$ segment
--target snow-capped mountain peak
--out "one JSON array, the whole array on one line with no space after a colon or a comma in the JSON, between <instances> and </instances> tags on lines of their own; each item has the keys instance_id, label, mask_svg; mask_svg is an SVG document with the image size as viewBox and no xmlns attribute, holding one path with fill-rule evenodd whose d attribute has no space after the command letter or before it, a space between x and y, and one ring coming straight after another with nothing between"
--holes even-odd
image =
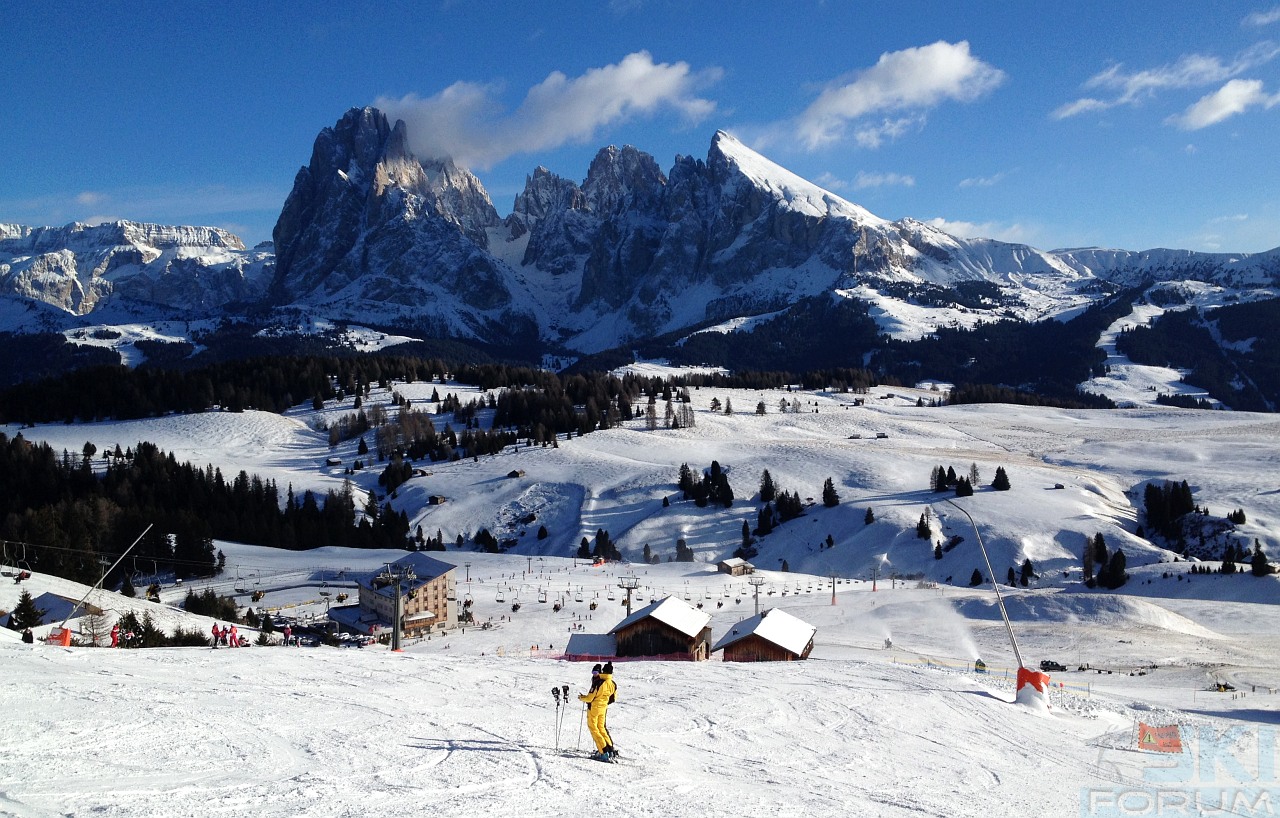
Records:
<instances>
[{"instance_id":1,"label":"snow-capped mountain peak","mask_svg":"<svg viewBox=\"0 0 1280 818\"><path fill-rule=\"evenodd\" d=\"M863 208L799 176L753 150L728 132L718 130L713 137L710 162L720 161L733 168L755 187L775 197L783 206L804 214L819 217L840 216L852 219L860 225L865 224L885 226L888 222Z\"/></svg>"}]
</instances>

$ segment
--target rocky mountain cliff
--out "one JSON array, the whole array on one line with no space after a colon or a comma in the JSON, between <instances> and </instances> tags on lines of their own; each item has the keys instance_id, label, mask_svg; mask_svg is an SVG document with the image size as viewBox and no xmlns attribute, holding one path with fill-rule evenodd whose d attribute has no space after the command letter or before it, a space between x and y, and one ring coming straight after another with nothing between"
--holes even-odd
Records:
<instances>
[{"instance_id":1,"label":"rocky mountain cliff","mask_svg":"<svg viewBox=\"0 0 1280 818\"><path fill-rule=\"evenodd\" d=\"M173 227L121 221L91 226L75 223L59 228L0 224L0 292L51 305L76 316L90 313L111 296L195 314L208 314L235 302L250 302L262 299L275 259L269 247L247 250L239 238L222 229L209 227Z\"/></svg>"},{"instance_id":2,"label":"rocky mountain cliff","mask_svg":"<svg viewBox=\"0 0 1280 818\"><path fill-rule=\"evenodd\" d=\"M0 291L84 317L111 300L207 315L253 303L254 310L408 328L433 336L594 352L718 323L737 328L754 316L781 313L804 300L853 298L868 304L882 330L899 337L923 336L937 326L1011 317L1034 319L1078 309L1119 288L1188 282L1244 300L1274 295L1280 273L1280 250L1249 256L1162 250L1140 252L1088 249L1047 252L1023 245L957 238L912 218L889 222L771 162L726 133L716 132L704 160L680 155L666 174L650 155L629 146L601 149L581 183L535 168L506 219L500 217L479 179L447 158L413 156L404 126L372 108L354 108L317 136L309 163L299 170L274 231L274 256L265 247L247 251L234 236L214 228L168 228L124 222L94 227L32 228L0 224Z\"/></svg>"},{"instance_id":3,"label":"rocky mountain cliff","mask_svg":"<svg viewBox=\"0 0 1280 818\"><path fill-rule=\"evenodd\" d=\"M783 310L798 300L824 293L878 299L889 314L904 300L944 306L955 287L981 282L994 297L964 306L973 321L983 316L1043 317L1084 305L1116 286L1187 277L1238 288L1271 288L1280 269L1275 253L1252 257L1161 251L1141 253L1094 250L1052 252L987 240L959 239L913 219L888 222L770 162L724 132L715 133L706 160L680 156L666 175L652 157L630 146L602 148L581 185L539 166L528 178L509 216L502 221L476 177L442 159L419 160L407 152L403 122L391 125L381 111L355 108L317 138L311 163L300 171L275 233L279 257L274 293L277 303L304 303L365 320L412 320L461 337L510 339L513 329L587 353L686 328Z\"/></svg>"}]
</instances>

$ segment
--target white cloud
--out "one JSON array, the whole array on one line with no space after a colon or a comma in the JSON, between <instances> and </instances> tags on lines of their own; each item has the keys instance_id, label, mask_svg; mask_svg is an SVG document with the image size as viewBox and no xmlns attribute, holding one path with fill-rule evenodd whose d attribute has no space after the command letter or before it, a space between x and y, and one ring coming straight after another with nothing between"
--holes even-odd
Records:
<instances>
[{"instance_id":1,"label":"white cloud","mask_svg":"<svg viewBox=\"0 0 1280 818\"><path fill-rule=\"evenodd\" d=\"M843 141L847 126L868 116L893 112L917 112L906 117L888 118L878 124L855 126L854 135L860 145L876 148L885 138L894 138L912 126L923 122L922 112L946 101L971 102L992 91L1005 80L1004 72L974 57L967 42L951 43L940 41L930 45L882 54L875 65L828 86L798 118L795 128L800 141L810 150Z\"/></svg>"},{"instance_id":2,"label":"white cloud","mask_svg":"<svg viewBox=\"0 0 1280 818\"><path fill-rule=\"evenodd\" d=\"M1231 61L1225 62L1216 56L1193 54L1183 56L1173 63L1139 71L1128 71L1119 62L1092 77L1084 84L1084 88L1109 90L1115 93L1111 98L1084 97L1060 106L1051 113L1052 118L1060 120L1083 113L1102 110L1124 105L1136 105L1163 90L1201 87L1225 81L1244 72L1265 64L1280 56L1280 45L1266 40L1239 53Z\"/></svg>"},{"instance_id":3,"label":"white cloud","mask_svg":"<svg viewBox=\"0 0 1280 818\"><path fill-rule=\"evenodd\" d=\"M877 148L887 140L891 141L896 139L911 130L921 130L924 126L926 120L923 114L893 119L885 119L878 123L862 125L855 130L854 138L858 145L872 149Z\"/></svg>"},{"instance_id":4,"label":"white cloud","mask_svg":"<svg viewBox=\"0 0 1280 818\"><path fill-rule=\"evenodd\" d=\"M1242 222L1248 219L1248 214L1231 214L1212 218L1210 221L1211 224L1216 224L1236 222Z\"/></svg>"},{"instance_id":5,"label":"white cloud","mask_svg":"<svg viewBox=\"0 0 1280 818\"><path fill-rule=\"evenodd\" d=\"M854 181L854 188L863 189L890 186L897 186L912 187L916 184L913 176L890 172L874 173L859 171Z\"/></svg>"},{"instance_id":6,"label":"white cloud","mask_svg":"<svg viewBox=\"0 0 1280 818\"><path fill-rule=\"evenodd\" d=\"M380 98L374 103L393 119L403 119L408 124L412 150L425 157L450 157L463 166L482 170L512 155L589 141L603 127L636 116L651 115L662 109L674 110L693 123L700 121L715 111L715 102L696 96L696 90L720 79L719 68L694 72L687 63L655 63L649 53L642 51L627 55L617 63L589 70L574 79L557 71L529 90L517 110L506 113L497 100L499 87L459 81L431 97L420 98L412 93L398 99Z\"/></svg>"},{"instance_id":7,"label":"white cloud","mask_svg":"<svg viewBox=\"0 0 1280 818\"><path fill-rule=\"evenodd\" d=\"M965 238L985 238L1014 243L1032 243L1031 230L1020 224L1002 224L995 222L976 223L962 220L951 220L939 217L927 220L927 224L954 236Z\"/></svg>"},{"instance_id":8,"label":"white cloud","mask_svg":"<svg viewBox=\"0 0 1280 818\"><path fill-rule=\"evenodd\" d=\"M1165 121L1184 130L1198 130L1218 123L1254 107L1270 108L1280 102L1280 95L1267 95L1260 80L1249 80L1233 79L1214 92L1205 96L1187 108L1182 114L1170 117Z\"/></svg>"},{"instance_id":9,"label":"white cloud","mask_svg":"<svg viewBox=\"0 0 1280 818\"><path fill-rule=\"evenodd\" d=\"M87 206L95 206L104 201L106 197L102 193L93 191L83 191L75 196L75 202L80 205Z\"/></svg>"},{"instance_id":10,"label":"white cloud","mask_svg":"<svg viewBox=\"0 0 1280 818\"><path fill-rule=\"evenodd\" d=\"M1060 106L1051 113L1052 118L1060 120L1091 111L1104 110L1113 107L1116 103L1108 102L1094 98L1082 98Z\"/></svg>"},{"instance_id":11,"label":"white cloud","mask_svg":"<svg viewBox=\"0 0 1280 818\"><path fill-rule=\"evenodd\" d=\"M1256 11L1249 14L1242 20L1242 25L1257 27L1263 27L1274 23L1280 21L1280 6L1278 6L1266 11Z\"/></svg>"},{"instance_id":12,"label":"white cloud","mask_svg":"<svg viewBox=\"0 0 1280 818\"><path fill-rule=\"evenodd\" d=\"M81 223L90 226L98 226L104 224L108 224L125 220L122 216L98 214L89 216L76 220Z\"/></svg>"},{"instance_id":13,"label":"white cloud","mask_svg":"<svg viewBox=\"0 0 1280 818\"><path fill-rule=\"evenodd\" d=\"M991 176L985 177L972 177L961 180L958 184L959 188L980 187L990 187L996 185L1008 175L1004 172L999 172Z\"/></svg>"}]
</instances>

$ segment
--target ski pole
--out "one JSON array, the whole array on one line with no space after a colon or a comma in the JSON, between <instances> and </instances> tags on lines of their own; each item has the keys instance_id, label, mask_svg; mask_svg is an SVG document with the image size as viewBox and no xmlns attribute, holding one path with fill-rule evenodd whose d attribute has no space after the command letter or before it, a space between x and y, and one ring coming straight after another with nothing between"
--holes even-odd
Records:
<instances>
[{"instance_id":1,"label":"ski pole","mask_svg":"<svg viewBox=\"0 0 1280 818\"><path fill-rule=\"evenodd\" d=\"M581 713L580 720L580 724L577 742L574 749L581 750L581 738L582 728L585 721L585 714L588 706L584 703Z\"/></svg>"},{"instance_id":2,"label":"ski pole","mask_svg":"<svg viewBox=\"0 0 1280 818\"><path fill-rule=\"evenodd\" d=\"M560 691L558 687L553 687L552 692L556 707L555 716L555 747L558 752L559 749L559 741L561 714L561 702Z\"/></svg>"},{"instance_id":3,"label":"ski pole","mask_svg":"<svg viewBox=\"0 0 1280 818\"><path fill-rule=\"evenodd\" d=\"M567 710L569 698L569 687L567 684L562 686L562 694L563 708L559 713L559 723L557 727L557 735L558 737L562 724L564 715Z\"/></svg>"}]
</instances>

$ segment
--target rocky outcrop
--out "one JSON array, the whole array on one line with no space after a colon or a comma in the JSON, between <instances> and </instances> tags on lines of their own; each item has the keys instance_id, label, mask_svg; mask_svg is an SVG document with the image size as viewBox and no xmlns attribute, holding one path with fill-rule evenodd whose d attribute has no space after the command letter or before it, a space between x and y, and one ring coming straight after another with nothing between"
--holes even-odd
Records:
<instances>
[{"instance_id":1,"label":"rocky outcrop","mask_svg":"<svg viewBox=\"0 0 1280 818\"><path fill-rule=\"evenodd\" d=\"M74 223L61 228L6 225L0 231L0 292L26 297L77 315L87 314L112 297L203 315L212 314L229 303L259 300L263 295L275 259L269 250L247 251L239 238L222 229L209 227L177 227L122 221L97 225Z\"/></svg>"},{"instance_id":2,"label":"rocky outcrop","mask_svg":"<svg viewBox=\"0 0 1280 818\"><path fill-rule=\"evenodd\" d=\"M310 163L298 173L273 234L278 259L272 294L277 303L335 304L348 313L359 314L361 310L398 311L404 318L420 312L431 318L454 314L459 307L470 313L459 315L456 329L465 335L486 320L484 313L511 308L511 296L499 264L487 251L487 230L501 223L479 179L447 159L420 161L408 150L404 122L390 123L379 110L351 109L334 127L324 129L316 139Z\"/></svg>"}]
</instances>

